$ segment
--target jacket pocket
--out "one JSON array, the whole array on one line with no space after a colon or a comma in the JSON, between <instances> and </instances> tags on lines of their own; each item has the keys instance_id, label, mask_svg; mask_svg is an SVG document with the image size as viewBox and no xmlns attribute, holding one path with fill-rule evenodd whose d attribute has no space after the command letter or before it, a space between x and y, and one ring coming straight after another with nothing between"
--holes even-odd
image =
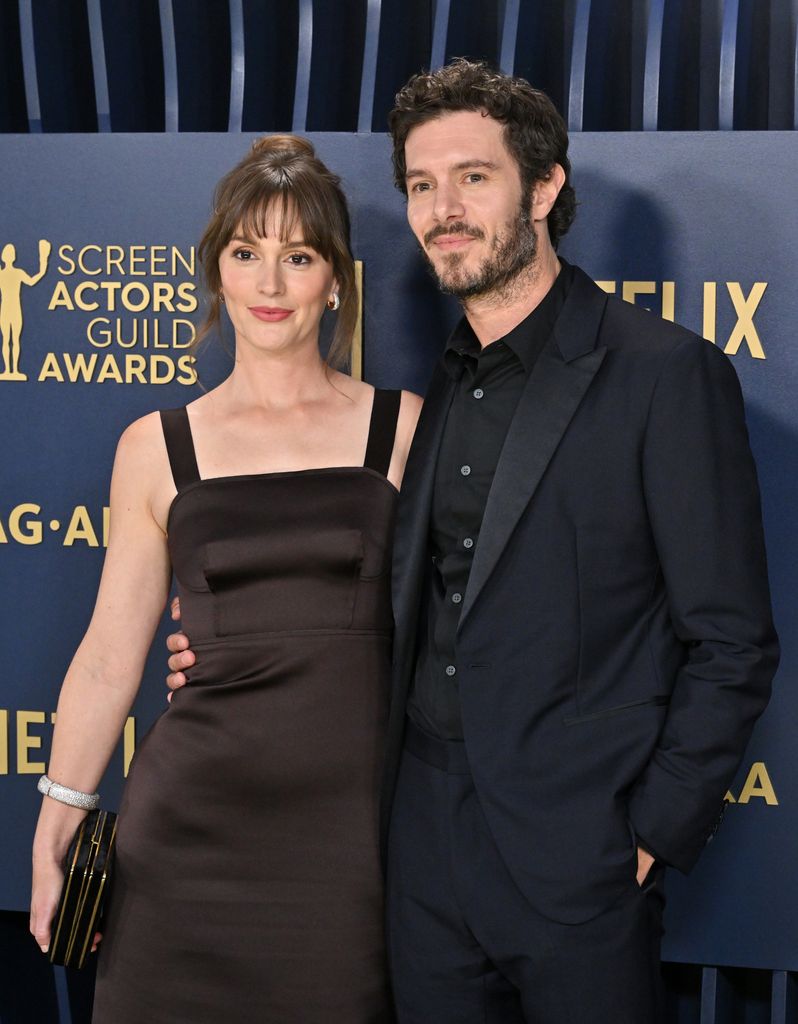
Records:
<instances>
[{"instance_id":1,"label":"jacket pocket","mask_svg":"<svg viewBox=\"0 0 798 1024\"><path fill-rule=\"evenodd\" d=\"M614 716L623 712L641 709L647 707L668 706L671 697L667 695L659 695L651 698L629 702L588 714L575 716L567 716L563 720L566 725L573 725Z\"/></svg>"}]
</instances>

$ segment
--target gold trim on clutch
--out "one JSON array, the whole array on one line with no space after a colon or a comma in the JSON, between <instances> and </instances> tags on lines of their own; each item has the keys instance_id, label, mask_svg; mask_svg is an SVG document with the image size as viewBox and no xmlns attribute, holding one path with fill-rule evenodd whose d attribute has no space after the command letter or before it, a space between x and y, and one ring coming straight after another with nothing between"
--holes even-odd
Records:
<instances>
[{"instance_id":1,"label":"gold trim on clutch","mask_svg":"<svg viewBox=\"0 0 798 1024\"><path fill-rule=\"evenodd\" d=\"M62 893L60 911L50 947L51 961L75 967L82 967L91 944L107 882L112 869L112 861L117 825L116 815L103 811L98 811L91 836L87 835L86 824L88 816L79 827L74 840L74 851L66 876ZM105 855L100 876L98 859L104 850ZM63 945L66 949L62 958L60 950ZM85 855L85 862L81 868L80 861ZM104 833L110 833L103 841Z\"/></svg>"}]
</instances>

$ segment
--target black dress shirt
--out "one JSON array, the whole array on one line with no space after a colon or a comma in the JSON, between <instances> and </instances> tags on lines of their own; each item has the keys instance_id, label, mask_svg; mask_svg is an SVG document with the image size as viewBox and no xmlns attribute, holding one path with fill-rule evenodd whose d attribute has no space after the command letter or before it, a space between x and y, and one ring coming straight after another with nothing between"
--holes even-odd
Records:
<instances>
[{"instance_id":1,"label":"black dress shirt","mask_svg":"<svg viewBox=\"0 0 798 1024\"><path fill-rule=\"evenodd\" d=\"M573 269L564 262L552 288L530 315L505 336L482 349L466 318L460 321L449 341L443 357L445 368L458 384L445 426L437 462L430 527L431 566L424 603L426 622L421 625L419 655L407 712L418 727L442 739L463 739L457 676L456 635L461 608L491 484L508 428L528 377L551 334L573 278Z\"/></svg>"}]
</instances>

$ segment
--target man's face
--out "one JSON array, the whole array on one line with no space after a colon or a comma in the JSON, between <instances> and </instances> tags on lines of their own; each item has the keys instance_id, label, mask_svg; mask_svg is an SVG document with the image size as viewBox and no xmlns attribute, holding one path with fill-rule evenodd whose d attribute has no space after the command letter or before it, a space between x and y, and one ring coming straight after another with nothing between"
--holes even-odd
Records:
<instances>
[{"instance_id":1,"label":"man's face","mask_svg":"<svg viewBox=\"0 0 798 1024\"><path fill-rule=\"evenodd\" d=\"M531 196L523 194L519 169L504 141L502 124L478 112L465 111L445 115L410 130L405 145L408 221L443 290L464 299L501 292L535 259L537 238L530 211Z\"/></svg>"}]
</instances>

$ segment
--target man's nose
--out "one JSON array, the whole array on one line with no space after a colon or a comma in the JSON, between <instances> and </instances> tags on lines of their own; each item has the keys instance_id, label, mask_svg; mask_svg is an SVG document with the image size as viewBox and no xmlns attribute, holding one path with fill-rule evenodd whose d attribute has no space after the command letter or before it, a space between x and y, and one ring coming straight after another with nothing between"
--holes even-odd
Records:
<instances>
[{"instance_id":1,"label":"man's nose","mask_svg":"<svg viewBox=\"0 0 798 1024\"><path fill-rule=\"evenodd\" d=\"M465 210L459 190L455 185L443 184L438 186L436 192L433 212L436 219L440 222L455 219L463 219Z\"/></svg>"}]
</instances>

